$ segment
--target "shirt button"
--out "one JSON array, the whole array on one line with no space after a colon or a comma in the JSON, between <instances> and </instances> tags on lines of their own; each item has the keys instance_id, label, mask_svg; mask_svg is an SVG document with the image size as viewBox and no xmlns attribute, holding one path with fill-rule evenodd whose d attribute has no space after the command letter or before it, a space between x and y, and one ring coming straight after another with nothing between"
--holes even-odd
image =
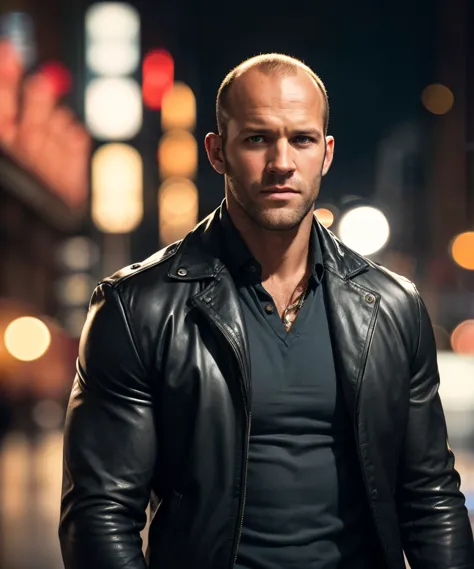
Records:
<instances>
[{"instance_id":1,"label":"shirt button","mask_svg":"<svg viewBox=\"0 0 474 569\"><path fill-rule=\"evenodd\" d=\"M269 303L265 305L265 310L267 314L272 314L274 312L274 308L272 304L270 303Z\"/></svg>"}]
</instances>

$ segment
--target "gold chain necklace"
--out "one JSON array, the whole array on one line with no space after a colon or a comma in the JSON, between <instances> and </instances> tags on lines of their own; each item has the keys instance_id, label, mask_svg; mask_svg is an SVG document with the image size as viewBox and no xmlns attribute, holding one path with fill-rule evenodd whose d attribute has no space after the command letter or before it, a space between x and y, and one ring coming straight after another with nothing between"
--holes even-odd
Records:
<instances>
[{"instance_id":1,"label":"gold chain necklace","mask_svg":"<svg viewBox=\"0 0 474 569\"><path fill-rule=\"evenodd\" d=\"M296 301L291 304L284 309L282 315L282 322L288 332L294 320L290 320L290 312L294 310L298 313L302 306L304 302L306 293L308 288L309 280L308 280L301 295L296 299Z\"/></svg>"}]
</instances>

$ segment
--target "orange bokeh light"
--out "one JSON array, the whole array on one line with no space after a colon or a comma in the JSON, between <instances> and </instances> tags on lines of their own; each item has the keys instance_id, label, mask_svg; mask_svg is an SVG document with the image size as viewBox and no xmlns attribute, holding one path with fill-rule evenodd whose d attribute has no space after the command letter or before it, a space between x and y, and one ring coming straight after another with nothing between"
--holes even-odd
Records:
<instances>
[{"instance_id":1,"label":"orange bokeh light","mask_svg":"<svg viewBox=\"0 0 474 569\"><path fill-rule=\"evenodd\" d=\"M187 178L192 178L196 175L198 163L198 148L196 138L190 133L183 130L177 130L166 133L160 140L157 155L161 179L164 179L173 176L177 176Z\"/></svg>"},{"instance_id":2,"label":"orange bokeh light","mask_svg":"<svg viewBox=\"0 0 474 569\"><path fill-rule=\"evenodd\" d=\"M474 354L474 319L467 320L459 324L452 333L451 338L451 344L454 351L460 354Z\"/></svg>"},{"instance_id":3,"label":"orange bokeh light","mask_svg":"<svg viewBox=\"0 0 474 569\"><path fill-rule=\"evenodd\" d=\"M451 247L451 253L454 260L461 267L468 270L474 270L474 231L466 232L459 235L453 240Z\"/></svg>"},{"instance_id":4,"label":"orange bokeh light","mask_svg":"<svg viewBox=\"0 0 474 569\"><path fill-rule=\"evenodd\" d=\"M327 228L331 227L331 226L334 222L334 215L332 211L326 208L319 208L315 210L315 214L320 223Z\"/></svg>"}]
</instances>

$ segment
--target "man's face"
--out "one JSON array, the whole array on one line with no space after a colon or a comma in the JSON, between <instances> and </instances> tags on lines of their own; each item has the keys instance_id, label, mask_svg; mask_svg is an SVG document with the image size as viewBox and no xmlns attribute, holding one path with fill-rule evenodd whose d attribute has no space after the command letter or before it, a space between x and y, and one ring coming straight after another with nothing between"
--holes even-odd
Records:
<instances>
[{"instance_id":1,"label":"man's face","mask_svg":"<svg viewBox=\"0 0 474 569\"><path fill-rule=\"evenodd\" d=\"M236 80L230 91L229 104L230 117L227 127L225 147L222 152L226 185L226 195L228 203L235 202L252 221L262 228L277 231L289 230L299 225L304 218L312 213L314 203L318 195L322 176L326 174L332 161L334 139L324 136L324 98L318 87L308 75L303 72L287 77L265 75L256 69L244 74Z\"/></svg>"}]
</instances>

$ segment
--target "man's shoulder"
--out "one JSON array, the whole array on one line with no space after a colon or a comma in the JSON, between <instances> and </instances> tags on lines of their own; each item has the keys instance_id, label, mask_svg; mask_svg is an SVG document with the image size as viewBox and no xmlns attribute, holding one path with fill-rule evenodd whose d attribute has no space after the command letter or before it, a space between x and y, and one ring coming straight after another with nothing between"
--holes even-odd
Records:
<instances>
[{"instance_id":1,"label":"man's shoulder","mask_svg":"<svg viewBox=\"0 0 474 569\"><path fill-rule=\"evenodd\" d=\"M359 253L347 245L328 229L321 227L326 249L329 253L328 260L328 267L345 279L350 281L356 286L360 286L367 291L380 295L381 299L395 301L399 300L407 302L416 301L419 294L415 284L404 276L393 271L370 258Z\"/></svg>"},{"instance_id":2,"label":"man's shoulder","mask_svg":"<svg viewBox=\"0 0 474 569\"><path fill-rule=\"evenodd\" d=\"M376 262L367 259L369 267L367 278L373 280L375 286L381 288L381 294L385 288L391 289L395 288L399 290L403 295L403 293L412 297L418 294L416 286L413 282L406 277L391 270L385 266Z\"/></svg>"},{"instance_id":3,"label":"man's shoulder","mask_svg":"<svg viewBox=\"0 0 474 569\"><path fill-rule=\"evenodd\" d=\"M406 310L413 311L418 305L420 294L414 282L402 275L397 273L383 265L368 258L362 257L367 264L367 270L362 273L356 280L359 284L380 296L381 301L386 308L390 307L394 310Z\"/></svg>"},{"instance_id":4,"label":"man's shoulder","mask_svg":"<svg viewBox=\"0 0 474 569\"><path fill-rule=\"evenodd\" d=\"M167 275L172 259L176 253L182 241L177 241L158 251L142 261L128 265L118 270L113 274L102 279L101 284L106 284L115 288L138 285L140 287L140 283L151 278L156 282Z\"/></svg>"}]
</instances>

